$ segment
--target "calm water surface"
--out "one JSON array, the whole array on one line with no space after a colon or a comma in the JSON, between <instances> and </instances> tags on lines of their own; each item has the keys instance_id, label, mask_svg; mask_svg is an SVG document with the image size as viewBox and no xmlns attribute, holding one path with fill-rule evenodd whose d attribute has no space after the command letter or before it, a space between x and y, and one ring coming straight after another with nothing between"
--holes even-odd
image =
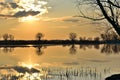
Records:
<instances>
[{"instance_id":1,"label":"calm water surface","mask_svg":"<svg viewBox=\"0 0 120 80\"><path fill-rule=\"evenodd\" d=\"M103 80L110 75L120 73L120 63L119 65L120 57L120 45L116 44L112 45L74 45L64 46L50 45L34 46L34 47L29 45L29 47L0 47L0 80Z\"/></svg>"}]
</instances>

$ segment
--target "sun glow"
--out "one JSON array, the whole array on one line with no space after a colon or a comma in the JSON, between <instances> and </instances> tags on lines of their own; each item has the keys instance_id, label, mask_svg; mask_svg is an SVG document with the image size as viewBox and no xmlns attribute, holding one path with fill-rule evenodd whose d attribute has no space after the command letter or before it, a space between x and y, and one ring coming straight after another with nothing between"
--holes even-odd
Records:
<instances>
[{"instance_id":1,"label":"sun glow","mask_svg":"<svg viewBox=\"0 0 120 80\"><path fill-rule=\"evenodd\" d=\"M46 13L48 13L48 6L45 5L47 5L47 1L43 0L9 0L11 1L7 0L8 1L5 0L6 2L3 1L2 3L0 0L1 5L0 3L0 12L1 16L0 17L11 18L15 18L19 19L20 22L33 21L39 20L40 16Z\"/></svg>"},{"instance_id":2,"label":"sun glow","mask_svg":"<svg viewBox=\"0 0 120 80\"><path fill-rule=\"evenodd\" d=\"M38 21L39 20L39 16L43 14L48 12L46 7L44 6L48 3L46 1L36 0L20 0L19 4L18 2L19 6L22 6L22 10L20 7L18 10L19 11L26 11L26 12L30 11L33 12L31 11L36 12L40 12L38 14L34 15L29 15L24 17L20 17L19 20L19 22L29 22ZM33 13L32 12L32 14L33 14Z\"/></svg>"},{"instance_id":3,"label":"sun glow","mask_svg":"<svg viewBox=\"0 0 120 80\"><path fill-rule=\"evenodd\" d=\"M30 16L19 18L19 22L29 22L38 21L40 19L34 16L28 15Z\"/></svg>"},{"instance_id":4,"label":"sun glow","mask_svg":"<svg viewBox=\"0 0 120 80\"><path fill-rule=\"evenodd\" d=\"M20 0L19 4L18 2L19 6L22 6L22 9L20 9L21 11L25 10L26 11L37 11L41 12L37 15L41 15L47 12L47 8L44 6L48 3L47 2L38 0Z\"/></svg>"}]
</instances>

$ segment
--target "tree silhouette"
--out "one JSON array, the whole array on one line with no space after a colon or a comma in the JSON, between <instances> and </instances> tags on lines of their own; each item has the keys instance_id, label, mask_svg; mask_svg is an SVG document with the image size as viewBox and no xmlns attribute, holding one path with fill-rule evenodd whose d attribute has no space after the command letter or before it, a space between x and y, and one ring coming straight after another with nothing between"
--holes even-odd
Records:
<instances>
[{"instance_id":1,"label":"tree silhouette","mask_svg":"<svg viewBox=\"0 0 120 80\"><path fill-rule=\"evenodd\" d=\"M72 40L72 41L76 39L77 38L77 34L75 33L70 33L69 36L70 40Z\"/></svg>"},{"instance_id":2,"label":"tree silhouette","mask_svg":"<svg viewBox=\"0 0 120 80\"><path fill-rule=\"evenodd\" d=\"M41 40L42 36L43 37L45 36L41 33L37 33L36 35L36 39L39 40Z\"/></svg>"},{"instance_id":3,"label":"tree silhouette","mask_svg":"<svg viewBox=\"0 0 120 80\"><path fill-rule=\"evenodd\" d=\"M5 33L7 34L3 34L3 36L2 36L5 41L9 39L9 34Z\"/></svg>"},{"instance_id":4,"label":"tree silhouette","mask_svg":"<svg viewBox=\"0 0 120 80\"><path fill-rule=\"evenodd\" d=\"M101 34L102 41L103 40L119 40L119 36L114 32L112 31L110 32Z\"/></svg>"},{"instance_id":5,"label":"tree silhouette","mask_svg":"<svg viewBox=\"0 0 120 80\"><path fill-rule=\"evenodd\" d=\"M100 38L99 37L95 37L94 40L95 41L100 41Z\"/></svg>"},{"instance_id":6,"label":"tree silhouette","mask_svg":"<svg viewBox=\"0 0 120 80\"><path fill-rule=\"evenodd\" d=\"M6 34L8 33L4 34L3 34L2 38L3 36L3 40L7 41L8 40L14 40L14 36L10 34Z\"/></svg>"},{"instance_id":7,"label":"tree silhouette","mask_svg":"<svg viewBox=\"0 0 120 80\"><path fill-rule=\"evenodd\" d=\"M10 40L14 40L14 36L10 34L9 37Z\"/></svg>"},{"instance_id":8,"label":"tree silhouette","mask_svg":"<svg viewBox=\"0 0 120 80\"><path fill-rule=\"evenodd\" d=\"M78 5L78 8L80 13L78 17L86 18L92 20L97 21L95 20L99 21L97 20L102 20L106 19L108 23L110 23L112 27L118 34L119 36L120 34L120 19L119 21L120 15L120 0L77 0L78 2L77 1ZM93 14L88 14L91 13Z\"/></svg>"},{"instance_id":9,"label":"tree silhouette","mask_svg":"<svg viewBox=\"0 0 120 80\"><path fill-rule=\"evenodd\" d=\"M1 34L0 36L0 40L2 38Z\"/></svg>"}]
</instances>

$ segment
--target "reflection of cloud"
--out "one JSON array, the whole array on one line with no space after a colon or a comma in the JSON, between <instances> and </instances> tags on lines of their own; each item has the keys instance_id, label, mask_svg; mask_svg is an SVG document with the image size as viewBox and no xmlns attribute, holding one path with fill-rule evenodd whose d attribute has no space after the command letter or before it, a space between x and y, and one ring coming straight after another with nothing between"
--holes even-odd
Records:
<instances>
[{"instance_id":1,"label":"reflection of cloud","mask_svg":"<svg viewBox=\"0 0 120 80\"><path fill-rule=\"evenodd\" d=\"M62 64L66 65L79 65L79 63L77 62L67 62Z\"/></svg>"},{"instance_id":2,"label":"reflection of cloud","mask_svg":"<svg viewBox=\"0 0 120 80\"><path fill-rule=\"evenodd\" d=\"M86 61L95 62L103 62L101 63L106 62L110 62L107 60L88 60Z\"/></svg>"},{"instance_id":3,"label":"reflection of cloud","mask_svg":"<svg viewBox=\"0 0 120 80\"><path fill-rule=\"evenodd\" d=\"M97 60L99 59L95 59L83 58L78 58L78 60L88 61L93 62L100 62L98 63L107 62L111 62L109 60L103 59Z\"/></svg>"}]
</instances>

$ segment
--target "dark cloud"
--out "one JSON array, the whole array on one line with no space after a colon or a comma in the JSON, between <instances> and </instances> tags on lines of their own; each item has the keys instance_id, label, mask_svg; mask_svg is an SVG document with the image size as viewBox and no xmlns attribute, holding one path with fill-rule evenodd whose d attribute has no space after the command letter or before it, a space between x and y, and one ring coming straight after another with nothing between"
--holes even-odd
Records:
<instances>
[{"instance_id":1,"label":"dark cloud","mask_svg":"<svg viewBox=\"0 0 120 80\"><path fill-rule=\"evenodd\" d=\"M10 17L14 17L12 15L8 15L0 14L0 17L7 17L5 18Z\"/></svg>"},{"instance_id":2,"label":"dark cloud","mask_svg":"<svg viewBox=\"0 0 120 80\"><path fill-rule=\"evenodd\" d=\"M5 7L8 8L9 8L9 5L3 2L0 2L0 5L5 8ZM1 8L1 7L0 6L0 8Z\"/></svg>"},{"instance_id":3,"label":"dark cloud","mask_svg":"<svg viewBox=\"0 0 120 80\"><path fill-rule=\"evenodd\" d=\"M10 18L14 17L17 18L29 16L29 15L34 16L40 13L39 11L26 11L28 12L24 11L20 11L18 12L13 15L8 15L0 14L0 17L7 17L5 18L12 17Z\"/></svg>"},{"instance_id":4,"label":"dark cloud","mask_svg":"<svg viewBox=\"0 0 120 80\"><path fill-rule=\"evenodd\" d=\"M20 7L15 3L9 3L12 9L13 7L14 9L18 7Z\"/></svg>"},{"instance_id":5,"label":"dark cloud","mask_svg":"<svg viewBox=\"0 0 120 80\"><path fill-rule=\"evenodd\" d=\"M12 8L14 9L20 6L17 5L17 3L11 3L13 2L9 3L0 2L0 5L4 7L5 8Z\"/></svg>"},{"instance_id":6,"label":"dark cloud","mask_svg":"<svg viewBox=\"0 0 120 80\"><path fill-rule=\"evenodd\" d=\"M5 3L1 2L0 2L0 5L3 5L4 7Z\"/></svg>"},{"instance_id":7,"label":"dark cloud","mask_svg":"<svg viewBox=\"0 0 120 80\"><path fill-rule=\"evenodd\" d=\"M28 12L24 11L20 11L16 13L12 16L15 17L24 17L29 15L34 16L40 13L39 11L26 11Z\"/></svg>"},{"instance_id":8,"label":"dark cloud","mask_svg":"<svg viewBox=\"0 0 120 80\"><path fill-rule=\"evenodd\" d=\"M7 17L5 18L13 17L17 18L21 17L25 17L30 15L33 16L37 15L41 12L39 11L32 11L34 10L27 11L23 10L25 11L20 11L7 14L5 14L1 13L0 15L0 17ZM12 10L10 9L16 10L16 8L21 8L21 9L23 8L16 3L11 2L11 3L0 2L0 7L1 5L0 10L1 10L0 12L2 12L2 10L5 10L6 8Z\"/></svg>"}]
</instances>

